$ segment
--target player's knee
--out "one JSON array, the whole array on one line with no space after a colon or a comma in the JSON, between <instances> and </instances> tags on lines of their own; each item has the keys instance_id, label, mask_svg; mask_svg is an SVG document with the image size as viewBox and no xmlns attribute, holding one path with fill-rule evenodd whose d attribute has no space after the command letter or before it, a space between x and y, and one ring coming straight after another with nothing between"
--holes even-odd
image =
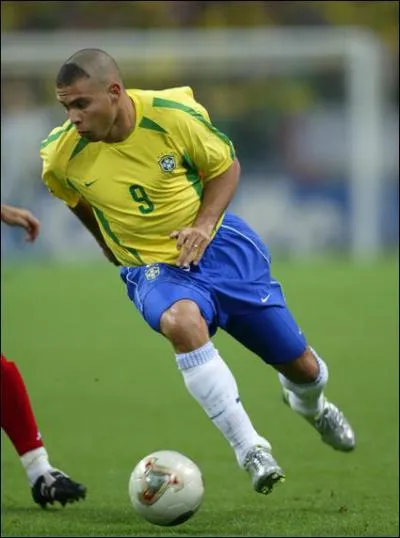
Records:
<instances>
[{"instance_id":1,"label":"player's knee","mask_svg":"<svg viewBox=\"0 0 400 538\"><path fill-rule=\"evenodd\" d=\"M175 303L167 310L162 315L160 323L161 332L169 339L178 353L183 353L192 351L202 346L209 340L208 327L196 303L188 300L183 300Z\"/></svg>"},{"instance_id":2,"label":"player's knee","mask_svg":"<svg viewBox=\"0 0 400 538\"><path fill-rule=\"evenodd\" d=\"M320 367L316 356L310 347L308 346L301 356L290 362L277 366L277 368L286 378L294 383L303 384L314 382L318 377L320 373Z\"/></svg>"}]
</instances>

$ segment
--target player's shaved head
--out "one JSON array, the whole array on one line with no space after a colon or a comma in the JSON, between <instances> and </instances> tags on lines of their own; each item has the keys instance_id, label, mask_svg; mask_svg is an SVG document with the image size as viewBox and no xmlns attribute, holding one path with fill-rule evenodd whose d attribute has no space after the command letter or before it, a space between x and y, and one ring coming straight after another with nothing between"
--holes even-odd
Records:
<instances>
[{"instance_id":1,"label":"player's shaved head","mask_svg":"<svg viewBox=\"0 0 400 538\"><path fill-rule=\"evenodd\" d=\"M107 84L111 82L119 82L122 86L122 80L118 66L113 58L107 53L100 49L87 48L76 52L64 62L58 73L56 80L56 86L59 88L71 85L79 79L84 78L89 78L99 84Z\"/></svg>"},{"instance_id":2,"label":"player's shaved head","mask_svg":"<svg viewBox=\"0 0 400 538\"><path fill-rule=\"evenodd\" d=\"M117 63L109 54L99 49L87 48L78 51L66 60L59 70L56 80L56 93L58 101L65 108L69 121L73 124L80 135L90 142L102 141L107 142L117 142L125 139L134 127L136 117L133 102L125 90Z\"/></svg>"}]
</instances>

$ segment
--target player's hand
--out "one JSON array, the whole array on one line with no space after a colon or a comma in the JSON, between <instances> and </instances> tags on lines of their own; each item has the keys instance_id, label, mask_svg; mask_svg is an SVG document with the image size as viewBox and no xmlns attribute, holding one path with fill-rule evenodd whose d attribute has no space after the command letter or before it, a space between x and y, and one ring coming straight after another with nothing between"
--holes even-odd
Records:
<instances>
[{"instance_id":1,"label":"player's hand","mask_svg":"<svg viewBox=\"0 0 400 538\"><path fill-rule=\"evenodd\" d=\"M104 254L108 260L116 266L120 266L121 264L116 258L113 253L109 248L107 245L100 244Z\"/></svg>"},{"instance_id":2,"label":"player's hand","mask_svg":"<svg viewBox=\"0 0 400 538\"><path fill-rule=\"evenodd\" d=\"M188 266L192 263L197 266L211 240L209 233L203 229L198 227L192 227L174 231L170 234L170 238L177 239L177 248L180 253L176 264L179 267L183 267Z\"/></svg>"},{"instance_id":3,"label":"player's hand","mask_svg":"<svg viewBox=\"0 0 400 538\"><path fill-rule=\"evenodd\" d=\"M35 218L31 212L25 209L18 208L1 204L1 220L9 225L14 226L18 226L24 228L27 233L26 239L28 242L32 242L38 237L40 229L40 224L39 220Z\"/></svg>"}]
</instances>

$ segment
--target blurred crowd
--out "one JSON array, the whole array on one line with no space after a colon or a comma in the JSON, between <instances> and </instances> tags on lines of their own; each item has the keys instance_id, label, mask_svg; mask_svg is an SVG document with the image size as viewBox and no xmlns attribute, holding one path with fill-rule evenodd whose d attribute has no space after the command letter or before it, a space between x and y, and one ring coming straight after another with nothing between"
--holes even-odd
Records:
<instances>
[{"instance_id":1,"label":"blurred crowd","mask_svg":"<svg viewBox=\"0 0 400 538\"><path fill-rule=\"evenodd\" d=\"M342 173L343 163L336 155L346 153L343 147L343 119L338 111L346 100L346 83L342 65L328 62L318 70L302 73L294 71L283 75L242 79L209 80L201 74L190 77L177 66L161 76L154 69L145 76L125 77L126 85L132 87L153 88L183 85L193 85L197 98L207 104L215 122L234 139L242 150L244 159L254 166L257 162L263 169L278 170L283 161L288 168L303 168L295 155L309 153L302 143L299 149L297 132L308 133L306 139L315 141L308 146L320 148L313 159L315 171L307 167L303 174L310 178L320 174L318 162L329 168L334 176ZM387 102L398 109L398 71L396 59L398 55L398 1L254 1L240 2L183 0L179 1L53 1L9 1L1 3L2 17L2 31L31 31L54 32L62 30L150 29L165 28L212 28L306 26L358 26L367 28L378 34L388 48L393 65L385 82ZM51 110L54 103L53 80L32 77L2 78L2 109L6 114L41 106ZM317 126L323 124L323 128L306 129L310 121ZM313 111L318 112L318 120L310 120ZM55 111L55 122L60 119ZM327 140L337 140L336 145Z\"/></svg>"},{"instance_id":2,"label":"blurred crowd","mask_svg":"<svg viewBox=\"0 0 400 538\"><path fill-rule=\"evenodd\" d=\"M177 63L173 69L159 71L150 69L144 74L123 74L127 87L159 89L172 86L191 85L198 100L207 106L215 125L233 139L245 171L246 194L257 184L252 200L254 205L260 197L260 182L270 188L277 182L278 190L262 197L262 206L257 213L252 205L252 214L265 214L265 200L271 200L268 223L271 227L276 220L277 233L286 227L289 235L282 240L286 244L299 244L299 237L315 237L316 231L327 230L323 238L343 236L343 208L350 206L347 189L349 160L348 151L349 143L346 76L341 62L328 61L316 70L255 73L252 77L236 77L230 74L216 79L201 72L187 74ZM1 3L2 32L42 32L131 29L250 28L358 26L373 31L386 46L391 66L385 72L385 111L383 141L385 170L382 177L397 189L398 173L398 1L392 1L195 1L52 1L9 1ZM54 79L38 76L2 76L2 146L7 148L2 157L2 198L30 205L34 199L39 212L43 187L39 181L29 182L28 177L40 177L39 145L51 127L65 120L63 112L54 100ZM291 226L286 215L295 215L289 201L295 188L303 196L319 191L329 202L330 206L318 204L314 212L306 205L302 221L312 217L313 233L304 233L297 224ZM390 234L397 237L392 222L399 217L394 209L389 225ZM387 196L394 201L399 193L392 189ZM292 191L286 191L285 182L291 184ZM24 149L24 159L20 159L21 145ZM386 221L391 214L386 206ZM295 238L291 236L293 229L298 232Z\"/></svg>"},{"instance_id":3,"label":"blurred crowd","mask_svg":"<svg viewBox=\"0 0 400 538\"><path fill-rule=\"evenodd\" d=\"M26 1L2 2L2 30L41 30L54 31L62 29L77 29L81 28L102 29L109 27L134 28L227 27L340 25L357 25L369 28L377 33L395 51L398 46L398 31L395 23L398 19L398 1L254 1L240 2L183 0L181 1L119 1L105 2L83 1Z\"/></svg>"}]
</instances>

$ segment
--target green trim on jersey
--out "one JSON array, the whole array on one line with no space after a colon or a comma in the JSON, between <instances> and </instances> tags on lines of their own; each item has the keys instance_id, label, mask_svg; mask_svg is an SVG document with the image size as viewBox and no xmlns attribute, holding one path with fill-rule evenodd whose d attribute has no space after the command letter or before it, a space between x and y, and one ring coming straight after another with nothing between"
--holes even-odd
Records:
<instances>
[{"instance_id":1,"label":"green trim on jersey","mask_svg":"<svg viewBox=\"0 0 400 538\"><path fill-rule=\"evenodd\" d=\"M217 136L222 140L229 146L231 158L234 159L235 157L235 153L232 142L230 140L226 135L221 132L209 122L198 112L192 108L185 105L181 103L175 101L154 97L152 103L154 107L167 108L175 109L180 110L189 114L199 121L213 132Z\"/></svg>"},{"instance_id":2,"label":"green trim on jersey","mask_svg":"<svg viewBox=\"0 0 400 538\"><path fill-rule=\"evenodd\" d=\"M124 246L122 247L124 248L130 252L138 261L140 264L145 265L145 264L141 257L140 256L138 251L132 247L128 247Z\"/></svg>"},{"instance_id":3,"label":"green trim on jersey","mask_svg":"<svg viewBox=\"0 0 400 538\"><path fill-rule=\"evenodd\" d=\"M145 265L139 254L137 250L131 247L126 247L120 243L119 239L114 233L111 229L110 225L104 214L101 210L94 206L92 207L101 223L103 228L109 237L119 246L125 249L131 253L136 259L140 264Z\"/></svg>"},{"instance_id":4,"label":"green trim on jersey","mask_svg":"<svg viewBox=\"0 0 400 538\"><path fill-rule=\"evenodd\" d=\"M162 133L166 133L168 132L155 122L149 118L145 117L143 117L139 125L139 127L140 127L156 131Z\"/></svg>"},{"instance_id":5,"label":"green trim on jersey","mask_svg":"<svg viewBox=\"0 0 400 538\"><path fill-rule=\"evenodd\" d=\"M70 122L65 128L61 128L60 130L55 133L54 133L44 140L41 145L41 149L45 148L48 145L59 138L61 135L69 131L73 126L74 125Z\"/></svg>"},{"instance_id":6,"label":"green trim on jersey","mask_svg":"<svg viewBox=\"0 0 400 538\"><path fill-rule=\"evenodd\" d=\"M80 194L81 194L80 192L71 181L69 178L66 178L66 181L70 188L71 188Z\"/></svg>"},{"instance_id":7,"label":"green trim on jersey","mask_svg":"<svg viewBox=\"0 0 400 538\"><path fill-rule=\"evenodd\" d=\"M69 159L70 160L72 159L78 154L90 143L89 140L85 139L86 138L81 138L76 145Z\"/></svg>"},{"instance_id":8,"label":"green trim on jersey","mask_svg":"<svg viewBox=\"0 0 400 538\"><path fill-rule=\"evenodd\" d=\"M188 180L191 184L201 200L203 196L203 185L200 177L196 168L191 160L189 155L185 152L183 155L183 165L186 170L186 174L185 175Z\"/></svg>"}]
</instances>

